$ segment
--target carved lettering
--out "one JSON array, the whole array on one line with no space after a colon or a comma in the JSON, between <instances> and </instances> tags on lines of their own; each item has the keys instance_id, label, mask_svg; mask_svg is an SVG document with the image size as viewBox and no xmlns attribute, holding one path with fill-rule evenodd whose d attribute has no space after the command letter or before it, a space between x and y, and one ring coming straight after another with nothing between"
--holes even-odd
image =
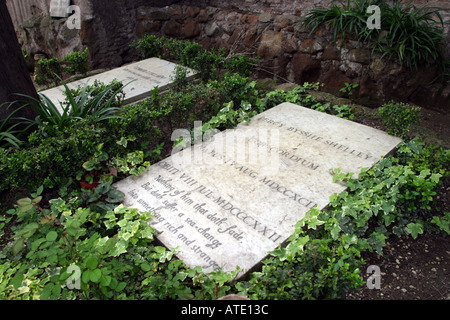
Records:
<instances>
[{"instance_id":1,"label":"carved lettering","mask_svg":"<svg viewBox=\"0 0 450 320\"><path fill-rule=\"evenodd\" d=\"M223 209L236 217L241 220L246 224L265 236L270 239L270 237L267 237L266 232L271 229L266 226L261 224L261 222L256 219L239 208L235 206L229 201L219 196L215 202ZM272 238L271 240L275 242Z\"/></svg>"},{"instance_id":2,"label":"carved lettering","mask_svg":"<svg viewBox=\"0 0 450 320\"><path fill-rule=\"evenodd\" d=\"M149 221L159 233L157 238L168 248L177 248L177 254L191 267L200 266L208 273L219 267L226 271L234 270L238 266L247 271L290 236L295 229L295 225L311 208L327 206L331 193L345 191L345 186L333 182L328 169L339 168L346 172L362 167L368 167L398 144L395 138L359 126L348 130L352 122L334 118L312 110L287 103L270 109L255 117L249 123L218 133L206 141L202 139L196 144L185 148L169 158L150 167L141 176L128 178L118 184L126 195L124 205L152 212L155 216ZM201 155L202 163L193 162L192 156ZM194 130L194 139L202 138L201 131ZM128 68L135 73L143 73L144 69ZM191 139L192 130L185 129Z\"/></svg>"},{"instance_id":3,"label":"carved lettering","mask_svg":"<svg viewBox=\"0 0 450 320\"><path fill-rule=\"evenodd\" d=\"M275 190L285 196L295 201L301 205L311 209L317 205L318 204L313 201L309 200L293 191L266 177L265 177L260 180L260 182L266 185L273 190Z\"/></svg>"}]
</instances>

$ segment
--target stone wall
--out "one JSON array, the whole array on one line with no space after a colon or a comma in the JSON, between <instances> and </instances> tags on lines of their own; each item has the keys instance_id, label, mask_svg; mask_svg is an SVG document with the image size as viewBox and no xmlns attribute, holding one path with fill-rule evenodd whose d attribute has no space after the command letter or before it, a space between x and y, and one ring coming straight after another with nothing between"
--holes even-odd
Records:
<instances>
[{"instance_id":1,"label":"stone wall","mask_svg":"<svg viewBox=\"0 0 450 320\"><path fill-rule=\"evenodd\" d=\"M308 30L303 30L297 23L302 15L312 8L328 6L331 1L325 0L298 1L293 0L239 1L183 1L170 7L156 8L141 5L137 9L136 36L141 38L146 32L200 42L205 48L222 47L235 52L246 53L259 56L260 60L257 77L272 77L296 83L319 81L325 84L326 90L337 94L346 82L359 84L359 102L375 106L391 99L414 102L432 108L448 108L450 89L437 86L430 88L425 87L438 75L438 70L426 67L416 71L411 71L394 63L390 63L358 45L356 41L335 44L331 40L331 33L323 28L310 37Z\"/></svg>"},{"instance_id":2,"label":"stone wall","mask_svg":"<svg viewBox=\"0 0 450 320\"><path fill-rule=\"evenodd\" d=\"M437 86L430 88L425 87L437 74L437 69L423 68L416 73L393 63L388 63L352 41L335 44L331 42L330 32L323 28L311 36L296 23L302 15L312 8L329 6L331 0L195 0L138 0L134 1L118 0L80 0L71 2L82 6L82 30L68 30L64 25L64 19L53 19L44 14L36 15L25 21L19 32L23 45L33 53L46 53L60 58L72 50L80 50L88 46L93 68L116 67L139 58L137 52L128 45L146 33L150 33L200 42L206 48L223 47L232 52L243 52L261 57L256 76L271 77L290 82L321 81L329 92L337 93L346 82L359 84L359 95L364 103L376 106L383 102L391 99L414 102L430 108L438 107L442 109L448 108L450 89ZM442 0L428 3L446 8L450 7L450 2ZM442 11L445 20L450 21L449 12ZM426 0L416 0L420 6Z\"/></svg>"}]
</instances>

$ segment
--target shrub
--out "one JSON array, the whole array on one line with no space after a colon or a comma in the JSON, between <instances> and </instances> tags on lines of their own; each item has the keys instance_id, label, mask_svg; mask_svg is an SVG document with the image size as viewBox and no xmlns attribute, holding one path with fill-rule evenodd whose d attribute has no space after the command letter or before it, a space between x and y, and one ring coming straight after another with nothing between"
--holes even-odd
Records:
<instances>
[{"instance_id":1,"label":"shrub","mask_svg":"<svg viewBox=\"0 0 450 320\"><path fill-rule=\"evenodd\" d=\"M179 59L181 63L182 64L186 66L193 66L194 62L199 56L199 55L205 51L201 46L200 44L196 42L186 41L182 43L184 44L184 46L182 51L181 51Z\"/></svg>"},{"instance_id":2,"label":"shrub","mask_svg":"<svg viewBox=\"0 0 450 320\"><path fill-rule=\"evenodd\" d=\"M218 74L225 58L225 52L222 48L218 50L212 49L209 51L204 50L199 52L197 56L193 59L192 64L188 65L192 68L198 71L200 79L205 83L211 80L218 78Z\"/></svg>"},{"instance_id":3,"label":"shrub","mask_svg":"<svg viewBox=\"0 0 450 320\"><path fill-rule=\"evenodd\" d=\"M363 264L359 251L344 240L334 241L328 238L309 239L309 236L296 238L286 250L280 249L272 252L271 257L263 261L262 271L253 273L249 283L238 283L237 287L253 299L293 300L308 299L334 299L341 298L344 293L351 289L357 288L363 284L363 280L358 270Z\"/></svg>"},{"instance_id":4,"label":"shrub","mask_svg":"<svg viewBox=\"0 0 450 320\"><path fill-rule=\"evenodd\" d=\"M239 73L243 76L248 77L252 75L257 65L259 59L258 57L254 58L248 56L243 54L237 54L227 57L224 62L224 69L226 69L233 73Z\"/></svg>"},{"instance_id":5,"label":"shrub","mask_svg":"<svg viewBox=\"0 0 450 320\"><path fill-rule=\"evenodd\" d=\"M85 74L88 72L89 68L89 63L88 51L87 47L83 52L74 52L67 55L63 61L69 64L66 70L71 74L82 73L80 74Z\"/></svg>"},{"instance_id":6,"label":"shrub","mask_svg":"<svg viewBox=\"0 0 450 320\"><path fill-rule=\"evenodd\" d=\"M83 208L73 209L73 202L67 203L61 199L51 200L51 209L43 209L39 204L41 196L33 198L25 198L18 201L18 210L11 210L9 214L16 215L21 224L15 231L15 242L11 250L8 265L17 269L14 276L2 280L4 284L11 283L1 293L3 297L13 298L66 299L73 299L77 297L90 298L111 298L120 296L125 288L129 278L141 270L141 261L139 257L153 239L153 230L146 221L151 217L149 213L140 213L135 209L130 209L120 206L103 217L100 231L89 234L89 225L99 218L95 212ZM76 266L80 273L74 277L78 282L72 283L68 277L72 275L71 266ZM15 260L13 257L23 253L22 260ZM107 232L112 232L113 237L106 236ZM69 290L78 285L79 290Z\"/></svg>"},{"instance_id":7,"label":"shrub","mask_svg":"<svg viewBox=\"0 0 450 320\"><path fill-rule=\"evenodd\" d=\"M149 58L154 56L176 61L184 66L197 70L200 79L205 83L211 79L217 79L217 74L220 69L227 69L232 72L237 72L246 77L250 76L254 69L258 60L257 58L251 58L244 55L236 54L227 57L225 50L221 48L217 50L214 49L206 50L198 43L185 40L178 40L171 38L161 37L145 34L143 38L139 39L130 45L139 50L142 58Z\"/></svg>"},{"instance_id":8,"label":"shrub","mask_svg":"<svg viewBox=\"0 0 450 320\"><path fill-rule=\"evenodd\" d=\"M0 158L0 191L11 187L34 188L42 184L49 188L62 184L65 178L76 178L79 173L84 173L82 165L96 154L98 146L102 143L107 153L107 161L114 161L121 159L126 159L128 153L139 150L144 152L145 159L155 160L160 137L157 130L152 122L154 118L151 112L140 105L130 105L118 110L117 116L104 118L102 122L97 118L90 116L84 118L74 117L67 121L63 127L52 127L53 122L41 123L36 131L29 136L28 141L21 148L12 153L6 154ZM104 160L102 170L108 173L108 163ZM139 164L129 167L130 171ZM85 94L83 99L88 99ZM111 96L108 100L115 98ZM81 96L76 96L75 100ZM121 144L116 143L121 140Z\"/></svg>"},{"instance_id":9,"label":"shrub","mask_svg":"<svg viewBox=\"0 0 450 320\"><path fill-rule=\"evenodd\" d=\"M391 101L390 103L386 104L379 108L379 113L386 127L388 133L398 136L402 138L407 138L409 130L411 125L419 122L420 107L413 106L403 103L398 103Z\"/></svg>"},{"instance_id":10,"label":"shrub","mask_svg":"<svg viewBox=\"0 0 450 320\"><path fill-rule=\"evenodd\" d=\"M63 67L61 61L53 56L53 58L47 59L43 58L38 61L37 66L35 70L35 80L37 84L42 85L47 85L52 82L57 86L63 73Z\"/></svg>"},{"instance_id":11,"label":"shrub","mask_svg":"<svg viewBox=\"0 0 450 320\"><path fill-rule=\"evenodd\" d=\"M89 61L88 50L87 48L82 52L73 52L67 55L63 60L59 60L58 58L54 57L47 59L43 58L38 61L37 66L35 70L35 80L38 85L47 85L53 82L54 85L57 86L66 73L73 74L79 73L84 74L88 73L89 67Z\"/></svg>"},{"instance_id":12,"label":"shrub","mask_svg":"<svg viewBox=\"0 0 450 320\"><path fill-rule=\"evenodd\" d=\"M282 90L278 89L276 89L265 94L264 98L260 99L258 102L260 111L262 112L266 110L276 106L284 102L286 102L286 92Z\"/></svg>"},{"instance_id":13,"label":"shrub","mask_svg":"<svg viewBox=\"0 0 450 320\"><path fill-rule=\"evenodd\" d=\"M172 86L173 90L178 91L184 91L188 84L187 76L188 76L189 71L187 68L180 66L176 66L174 72L175 73L171 76Z\"/></svg>"},{"instance_id":14,"label":"shrub","mask_svg":"<svg viewBox=\"0 0 450 320\"><path fill-rule=\"evenodd\" d=\"M388 32L384 34L378 39L376 48L385 55L392 55L397 56L399 63L405 63L409 67L413 67L417 69L418 64L425 61L428 65L436 62L440 66L443 62L442 50L445 37L442 28L444 24L438 8L431 8L427 6L420 8L415 7L412 2L402 3L399 1L395 1L392 7L382 13L382 28Z\"/></svg>"},{"instance_id":15,"label":"shrub","mask_svg":"<svg viewBox=\"0 0 450 320\"><path fill-rule=\"evenodd\" d=\"M259 93L256 87L256 81L251 81L246 77L244 77L238 73L231 73L227 72L221 81L210 81L209 86L216 89L220 93L222 101L233 101L235 105L240 105L241 101L245 101L251 104L255 104Z\"/></svg>"},{"instance_id":16,"label":"shrub","mask_svg":"<svg viewBox=\"0 0 450 320\"><path fill-rule=\"evenodd\" d=\"M159 38L154 35L145 34L144 37L132 43L131 46L139 50L141 54L141 58L145 59L153 57L159 57L162 53L163 46L163 42L164 38Z\"/></svg>"},{"instance_id":17,"label":"shrub","mask_svg":"<svg viewBox=\"0 0 450 320\"><path fill-rule=\"evenodd\" d=\"M109 137L103 128L92 128L92 124L85 121L75 121L70 127L63 131L57 132L54 136L44 137L37 131L30 135L28 144L5 157L0 159L0 172L1 180L0 189L3 190L13 187L30 188L36 188L42 184L48 187L53 187L59 185L62 181L64 177L75 177L78 171L82 170L81 166L91 155L95 153L97 145Z\"/></svg>"}]
</instances>

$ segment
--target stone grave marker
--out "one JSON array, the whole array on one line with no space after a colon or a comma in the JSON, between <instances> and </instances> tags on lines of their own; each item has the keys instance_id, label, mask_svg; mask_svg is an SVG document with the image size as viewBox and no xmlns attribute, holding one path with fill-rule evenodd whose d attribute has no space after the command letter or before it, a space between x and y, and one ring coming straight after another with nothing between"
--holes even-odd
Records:
<instances>
[{"instance_id":1,"label":"stone grave marker","mask_svg":"<svg viewBox=\"0 0 450 320\"><path fill-rule=\"evenodd\" d=\"M70 4L70 0L51 0L50 3L50 16L53 17L68 17L68 13L67 10Z\"/></svg>"},{"instance_id":2,"label":"stone grave marker","mask_svg":"<svg viewBox=\"0 0 450 320\"><path fill-rule=\"evenodd\" d=\"M71 89L75 89L79 86L83 87L86 84L93 84L95 80L108 84L115 79L122 82L125 85L124 90L125 95L124 104L132 103L150 96L153 89L157 86L162 90L168 89L173 82L171 78L173 75L177 64L154 57L130 64L73 82L67 83L67 86ZM59 102L63 102L65 97L63 93L65 89L63 85L57 87L42 91L62 112ZM193 71L189 69L188 80L194 77Z\"/></svg>"},{"instance_id":3,"label":"stone grave marker","mask_svg":"<svg viewBox=\"0 0 450 320\"><path fill-rule=\"evenodd\" d=\"M238 266L245 271L252 268L292 234L296 222L304 217L308 210L316 206L322 209L328 204L330 195L346 190L344 186L333 182L329 169L339 168L343 171L358 173L361 168L369 168L381 158L391 152L401 140L376 129L289 103L283 103L254 117L249 123L215 134L209 139L174 154L149 168L140 176L130 176L114 185L125 194L124 205L156 213L150 224L160 233L157 237L168 249L176 248L176 255L191 267L200 266L208 273L218 267L231 272ZM180 131L174 140L184 132Z\"/></svg>"}]
</instances>

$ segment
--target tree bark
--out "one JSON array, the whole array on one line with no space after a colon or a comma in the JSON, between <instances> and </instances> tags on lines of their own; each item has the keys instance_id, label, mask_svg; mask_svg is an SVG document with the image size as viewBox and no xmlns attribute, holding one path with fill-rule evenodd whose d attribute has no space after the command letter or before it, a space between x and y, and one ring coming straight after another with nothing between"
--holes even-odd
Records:
<instances>
[{"instance_id":1,"label":"tree bark","mask_svg":"<svg viewBox=\"0 0 450 320\"><path fill-rule=\"evenodd\" d=\"M13 23L6 5L6 0L0 0L0 104L7 102L12 102L23 98L16 95L18 93L27 95L32 97L38 99L38 95L32 81L24 59L22 53L14 28ZM38 113L31 107L26 107L14 115L30 119L34 119ZM14 104L9 109L4 106L0 109L0 119L6 118L12 111L21 106L21 104Z\"/></svg>"}]
</instances>

